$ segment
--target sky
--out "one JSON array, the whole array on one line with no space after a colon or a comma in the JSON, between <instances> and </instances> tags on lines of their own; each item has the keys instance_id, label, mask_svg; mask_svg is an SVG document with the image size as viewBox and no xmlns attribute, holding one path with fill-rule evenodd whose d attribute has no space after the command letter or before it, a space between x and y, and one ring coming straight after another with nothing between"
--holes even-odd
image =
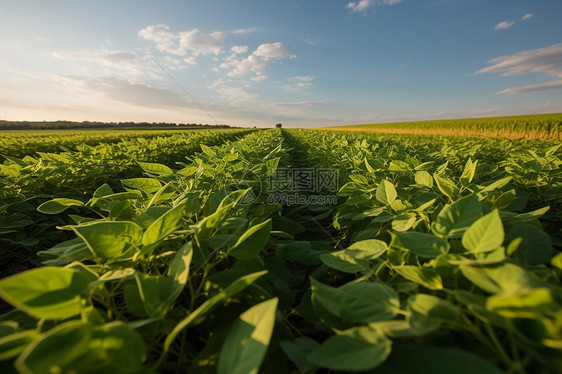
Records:
<instances>
[{"instance_id":1,"label":"sky","mask_svg":"<svg viewBox=\"0 0 562 374\"><path fill-rule=\"evenodd\" d=\"M0 0L0 120L32 120L115 121L197 123L266 127L282 122L285 127L307 127L455 118L562 112L562 0L262 0L130 0L62 1Z\"/></svg>"}]
</instances>

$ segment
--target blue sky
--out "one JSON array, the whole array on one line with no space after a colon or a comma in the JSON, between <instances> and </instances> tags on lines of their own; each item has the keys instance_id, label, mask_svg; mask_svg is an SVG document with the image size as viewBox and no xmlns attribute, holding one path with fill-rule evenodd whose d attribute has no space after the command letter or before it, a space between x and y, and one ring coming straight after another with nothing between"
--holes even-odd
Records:
<instances>
[{"instance_id":1,"label":"blue sky","mask_svg":"<svg viewBox=\"0 0 562 374\"><path fill-rule=\"evenodd\" d=\"M113 1L16 1L0 0L0 120L74 120L221 123L242 126L269 126L281 121L286 127L299 127L556 112L562 112L562 0L523 1L475 0L273 0Z\"/></svg>"}]
</instances>

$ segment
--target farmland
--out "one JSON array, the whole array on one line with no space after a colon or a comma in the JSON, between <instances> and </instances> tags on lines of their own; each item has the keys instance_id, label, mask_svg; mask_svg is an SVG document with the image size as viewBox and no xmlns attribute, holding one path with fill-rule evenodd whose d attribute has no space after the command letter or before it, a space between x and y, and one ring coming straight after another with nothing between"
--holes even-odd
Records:
<instances>
[{"instance_id":1,"label":"farmland","mask_svg":"<svg viewBox=\"0 0 562 374\"><path fill-rule=\"evenodd\" d=\"M543 114L541 115L533 115L500 117L446 120L371 124L329 127L324 129L347 131L365 131L383 133L408 134L425 134L460 136L480 136L517 139L521 138L530 139L561 140L560 128L562 124L562 114Z\"/></svg>"},{"instance_id":2,"label":"farmland","mask_svg":"<svg viewBox=\"0 0 562 374\"><path fill-rule=\"evenodd\" d=\"M0 261L3 277L0 284L0 370L7 373L180 373L311 373L318 372L445 373L557 373L562 369L562 231L562 150L558 134L560 115L553 115L546 125L529 125L523 132L547 134L517 138L382 134L369 131L338 132L319 130L216 130L91 134L2 139L0 175ZM506 119L498 119L495 130L513 132L514 128L500 129ZM463 127L472 135L477 127Z\"/></svg>"}]
</instances>

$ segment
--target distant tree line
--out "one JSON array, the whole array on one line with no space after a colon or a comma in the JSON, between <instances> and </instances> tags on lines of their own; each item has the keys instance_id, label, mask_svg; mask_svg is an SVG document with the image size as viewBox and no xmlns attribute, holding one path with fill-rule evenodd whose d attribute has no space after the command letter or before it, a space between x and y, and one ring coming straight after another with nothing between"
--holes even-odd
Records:
<instances>
[{"instance_id":1,"label":"distant tree line","mask_svg":"<svg viewBox=\"0 0 562 374\"><path fill-rule=\"evenodd\" d=\"M122 128L168 128L232 128L231 126L222 124L212 125L207 124L185 123L151 122L98 122L84 121L80 122L68 121L10 121L0 120L0 130L39 129L70 129L97 128L101 129Z\"/></svg>"}]
</instances>

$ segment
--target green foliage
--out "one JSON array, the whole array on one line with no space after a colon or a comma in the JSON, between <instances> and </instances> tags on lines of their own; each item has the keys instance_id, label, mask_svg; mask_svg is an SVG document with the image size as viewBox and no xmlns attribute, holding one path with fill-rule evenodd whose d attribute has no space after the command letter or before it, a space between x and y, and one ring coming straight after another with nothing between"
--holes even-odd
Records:
<instances>
[{"instance_id":1,"label":"green foliage","mask_svg":"<svg viewBox=\"0 0 562 374\"><path fill-rule=\"evenodd\" d=\"M224 373L407 372L560 372L562 343L562 258L560 254L560 147L533 147L534 143L493 140L369 135L274 129L243 134L227 142L225 132L173 137L128 143L130 152L119 146L102 145L20 159L7 156L1 169L5 198L0 206L0 242L9 249L27 247L37 267L0 278L0 297L13 308L0 314L0 366L8 372L144 373L161 372ZM285 206L268 202L266 186L275 169L291 167L339 168L338 204ZM171 151L185 140L192 143Z\"/></svg>"}]
</instances>

